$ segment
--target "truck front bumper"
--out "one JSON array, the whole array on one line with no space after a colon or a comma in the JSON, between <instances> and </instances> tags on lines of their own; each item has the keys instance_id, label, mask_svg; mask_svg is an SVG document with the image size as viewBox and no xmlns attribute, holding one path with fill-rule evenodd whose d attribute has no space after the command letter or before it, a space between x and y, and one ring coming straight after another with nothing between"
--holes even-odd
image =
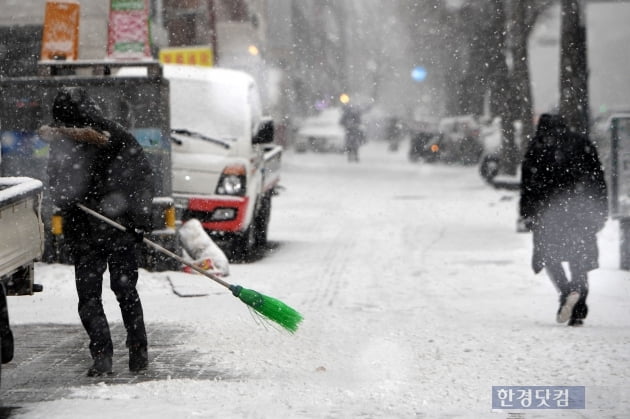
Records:
<instances>
[{"instance_id":1,"label":"truck front bumper","mask_svg":"<svg viewBox=\"0 0 630 419\"><path fill-rule=\"evenodd\" d=\"M196 197L185 197L176 196L176 207L178 211L178 219L184 222L190 219L194 218L198 219L206 230L210 231L236 233L245 229L246 216L249 206L250 201L248 197L220 197L214 196L210 198Z\"/></svg>"}]
</instances>

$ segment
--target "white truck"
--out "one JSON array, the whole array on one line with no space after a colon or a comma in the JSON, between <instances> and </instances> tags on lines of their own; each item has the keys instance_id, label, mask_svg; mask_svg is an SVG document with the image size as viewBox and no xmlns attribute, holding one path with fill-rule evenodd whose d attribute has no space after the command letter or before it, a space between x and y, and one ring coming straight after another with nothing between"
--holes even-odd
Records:
<instances>
[{"instance_id":1,"label":"white truck","mask_svg":"<svg viewBox=\"0 0 630 419\"><path fill-rule=\"evenodd\" d=\"M44 230L41 215L41 206L43 185L41 181L27 177L0 177L0 238L0 301L0 363L8 363L13 357L13 336L10 326L6 295L31 295L35 292L43 290L40 284L34 284L34 262L41 257L44 245Z\"/></svg>"},{"instance_id":2,"label":"white truck","mask_svg":"<svg viewBox=\"0 0 630 419\"><path fill-rule=\"evenodd\" d=\"M44 241L44 229L41 217L41 209L43 186L41 181L26 177L0 177L0 235L2 239L0 243L0 277L9 294L32 294L34 289L33 278L33 263L42 256ZM38 290L37 285L34 290Z\"/></svg>"},{"instance_id":3,"label":"white truck","mask_svg":"<svg viewBox=\"0 0 630 419\"><path fill-rule=\"evenodd\" d=\"M282 151L281 145L273 144L273 120L263 117L259 89L253 77L242 71L217 68L171 65L164 65L164 76L169 82L172 148L172 183L178 222L197 218L211 237L233 261L250 261L266 243L271 210L271 201L279 182Z\"/></svg>"},{"instance_id":4,"label":"white truck","mask_svg":"<svg viewBox=\"0 0 630 419\"><path fill-rule=\"evenodd\" d=\"M271 202L279 181L282 150L281 146L273 144L273 121L263 117L259 90L253 78L246 73L234 70L185 66L171 66L165 65L164 73L170 84L170 107L171 111L173 194L178 212L182 221L193 218L199 219L214 241L234 260L249 260L266 244L268 227L271 214Z\"/></svg>"}]
</instances>

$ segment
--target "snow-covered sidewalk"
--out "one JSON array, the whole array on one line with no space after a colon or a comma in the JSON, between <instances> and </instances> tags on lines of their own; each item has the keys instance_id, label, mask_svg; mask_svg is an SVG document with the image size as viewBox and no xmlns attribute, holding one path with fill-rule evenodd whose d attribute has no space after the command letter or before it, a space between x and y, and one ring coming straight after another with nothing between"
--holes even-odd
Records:
<instances>
[{"instance_id":1,"label":"snow-covered sidewalk","mask_svg":"<svg viewBox=\"0 0 630 419\"><path fill-rule=\"evenodd\" d=\"M534 275L530 269L531 235L515 233L518 195L515 191L495 190L484 184L474 167L454 167L407 162L407 143L396 153L387 152L387 144L375 142L361 148L361 163L348 163L343 155L284 152L282 183L286 190L274 199L269 237L272 247L262 260L249 264L231 264L229 280L280 299L302 312L306 319L295 336L256 322L244 305L220 287L200 277L192 277L190 285L206 296L181 298L174 294L166 273L141 272L140 291L148 324L170 323L194 330L190 340L180 345L196 350L216 368L218 378L212 381L174 379L119 386L96 378L93 385L76 387L66 399L23 406L15 418L412 418L510 418L509 411L492 411L491 386L586 386L586 411L522 410L524 418L622 418L630 412L630 273L618 270L618 224L611 220L600 235L600 269L591 273L590 314L582 329L555 324L557 297L545 274ZM42 323L79 324L71 266L37 264L35 280L45 286L42 294L8 300L13 324ZM104 296L110 323L122 321L112 293L106 288Z\"/></svg>"}]
</instances>

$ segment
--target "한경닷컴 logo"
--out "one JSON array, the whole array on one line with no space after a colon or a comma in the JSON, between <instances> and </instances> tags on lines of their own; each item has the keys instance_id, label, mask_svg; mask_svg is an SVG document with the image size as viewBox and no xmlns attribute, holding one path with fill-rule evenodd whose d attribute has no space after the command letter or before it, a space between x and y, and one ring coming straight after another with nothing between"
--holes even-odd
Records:
<instances>
[{"instance_id":1,"label":"\ud55c\uacbd\ub2f7\ucef4 logo","mask_svg":"<svg viewBox=\"0 0 630 419\"><path fill-rule=\"evenodd\" d=\"M492 409L502 410L519 409L585 409L585 386L492 386Z\"/></svg>"}]
</instances>

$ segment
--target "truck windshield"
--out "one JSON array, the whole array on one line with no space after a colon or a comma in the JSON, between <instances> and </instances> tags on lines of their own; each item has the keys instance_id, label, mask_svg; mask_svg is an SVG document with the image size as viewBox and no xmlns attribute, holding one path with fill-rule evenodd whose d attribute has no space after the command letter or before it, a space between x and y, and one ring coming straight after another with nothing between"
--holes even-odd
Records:
<instances>
[{"instance_id":1,"label":"truck windshield","mask_svg":"<svg viewBox=\"0 0 630 419\"><path fill-rule=\"evenodd\" d=\"M250 134L249 112L247 106L247 91L237 85L209 82L191 79L170 78L171 127L184 127L194 132L199 132L213 138L241 138Z\"/></svg>"}]
</instances>

